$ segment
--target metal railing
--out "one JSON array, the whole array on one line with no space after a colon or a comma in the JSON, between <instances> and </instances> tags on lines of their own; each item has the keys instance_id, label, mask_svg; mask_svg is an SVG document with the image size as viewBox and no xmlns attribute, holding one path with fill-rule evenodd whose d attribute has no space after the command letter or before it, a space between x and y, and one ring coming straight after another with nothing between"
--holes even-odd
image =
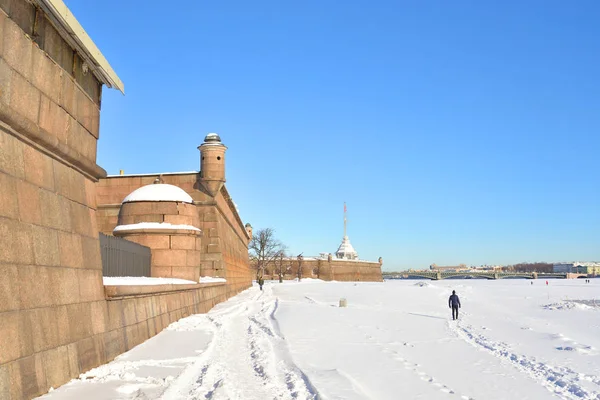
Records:
<instances>
[{"instance_id":1,"label":"metal railing","mask_svg":"<svg viewBox=\"0 0 600 400\"><path fill-rule=\"evenodd\" d=\"M139 276L151 277L151 252L150 248L124 239L99 233L103 273L103 276L108 276L112 277L119 276L130 276L134 277Z\"/></svg>"}]
</instances>

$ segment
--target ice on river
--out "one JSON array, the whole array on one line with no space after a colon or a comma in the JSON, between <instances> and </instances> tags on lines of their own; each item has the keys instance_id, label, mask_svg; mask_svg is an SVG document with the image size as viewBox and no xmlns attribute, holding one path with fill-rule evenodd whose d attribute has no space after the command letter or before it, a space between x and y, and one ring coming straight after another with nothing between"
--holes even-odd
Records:
<instances>
[{"instance_id":1,"label":"ice on river","mask_svg":"<svg viewBox=\"0 0 600 400\"><path fill-rule=\"evenodd\" d=\"M92 370L46 395L43 399L258 399L552 399L600 399L600 278L587 285L584 280L551 280L547 287L544 281L508 280L468 280L418 281L409 280L368 283L327 282L308 280L300 282L267 282L262 292L255 286L216 306L209 313L181 319L159 334L108 364ZM454 288L463 303L458 321L452 321L447 299ZM339 298L347 298L347 307L339 308Z\"/></svg>"}]
</instances>

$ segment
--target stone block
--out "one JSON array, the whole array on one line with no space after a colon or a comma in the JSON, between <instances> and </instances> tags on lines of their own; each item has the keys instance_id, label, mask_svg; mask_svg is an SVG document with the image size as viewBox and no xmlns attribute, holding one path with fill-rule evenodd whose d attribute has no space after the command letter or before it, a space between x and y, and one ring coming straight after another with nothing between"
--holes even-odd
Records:
<instances>
[{"instance_id":1,"label":"stone block","mask_svg":"<svg viewBox=\"0 0 600 400\"><path fill-rule=\"evenodd\" d=\"M19 217L21 221L33 224L42 224L42 219L40 197L40 190L38 186L32 184L22 180L18 180L17 183L17 193L19 213Z\"/></svg>"},{"instance_id":2,"label":"stone block","mask_svg":"<svg viewBox=\"0 0 600 400\"><path fill-rule=\"evenodd\" d=\"M173 267L186 267L186 250L152 250L152 266Z\"/></svg>"},{"instance_id":3,"label":"stone block","mask_svg":"<svg viewBox=\"0 0 600 400\"><path fill-rule=\"evenodd\" d=\"M84 266L82 248L81 235L73 234L66 232L59 232L59 246L61 265L72 268L81 268Z\"/></svg>"},{"instance_id":4,"label":"stone block","mask_svg":"<svg viewBox=\"0 0 600 400\"><path fill-rule=\"evenodd\" d=\"M163 214L147 214L145 215L136 215L132 216L133 218L133 223L154 222L161 223L164 221ZM125 216L123 221L127 220Z\"/></svg>"},{"instance_id":5,"label":"stone block","mask_svg":"<svg viewBox=\"0 0 600 400\"><path fill-rule=\"evenodd\" d=\"M85 183L87 179L80 173L71 168L68 168L69 173L70 195L70 200L80 203L87 206L87 199L86 188Z\"/></svg>"},{"instance_id":6,"label":"stone block","mask_svg":"<svg viewBox=\"0 0 600 400\"><path fill-rule=\"evenodd\" d=\"M49 275L48 285L50 285L50 290L51 304L58 305L78 303L81 301L80 294L78 274L78 270L70 268L48 268L48 277Z\"/></svg>"},{"instance_id":7,"label":"stone block","mask_svg":"<svg viewBox=\"0 0 600 400\"><path fill-rule=\"evenodd\" d=\"M84 181L85 200L84 204L91 208L97 208L96 195L96 187L94 183L94 182L87 178L83 177ZM117 212L117 216L118 214L118 210L116 210Z\"/></svg>"},{"instance_id":8,"label":"stone block","mask_svg":"<svg viewBox=\"0 0 600 400\"><path fill-rule=\"evenodd\" d=\"M19 140L12 136L4 132L0 131L0 171L2 171L17 178L24 178L25 174L23 151L24 144ZM2 69L0 68L0 97L2 94ZM2 59L0 59L0 67L2 66Z\"/></svg>"},{"instance_id":9,"label":"stone block","mask_svg":"<svg viewBox=\"0 0 600 400\"><path fill-rule=\"evenodd\" d=\"M195 248L196 236L189 236L171 235L171 243L170 247L171 249L194 250Z\"/></svg>"},{"instance_id":10,"label":"stone block","mask_svg":"<svg viewBox=\"0 0 600 400\"><path fill-rule=\"evenodd\" d=\"M84 205L70 201L69 204L71 210L70 214L73 231L81 235L85 235L93 237L97 234L97 230L92 231L93 222L95 222L95 218L93 218L93 221L89 212L90 209Z\"/></svg>"},{"instance_id":11,"label":"stone block","mask_svg":"<svg viewBox=\"0 0 600 400\"><path fill-rule=\"evenodd\" d=\"M76 343L70 343L65 347L67 347L68 353L69 368L72 376L78 376L82 372L79 365L79 359L78 354L77 347Z\"/></svg>"},{"instance_id":12,"label":"stone block","mask_svg":"<svg viewBox=\"0 0 600 400\"><path fill-rule=\"evenodd\" d=\"M121 215L125 215L129 216L151 214L152 208L152 202L138 202L136 203L126 203L122 205L120 211Z\"/></svg>"},{"instance_id":13,"label":"stone block","mask_svg":"<svg viewBox=\"0 0 600 400\"><path fill-rule=\"evenodd\" d=\"M144 246L146 246L154 250L157 249L170 249L170 236L161 234L148 234L146 235L139 235L128 237L128 239Z\"/></svg>"},{"instance_id":14,"label":"stone block","mask_svg":"<svg viewBox=\"0 0 600 400\"><path fill-rule=\"evenodd\" d=\"M42 354L36 354L19 360L19 365L21 380L21 389L23 398L29 399L47 391L48 390L43 363Z\"/></svg>"},{"instance_id":15,"label":"stone block","mask_svg":"<svg viewBox=\"0 0 600 400\"><path fill-rule=\"evenodd\" d=\"M145 321L148 319L148 315L147 308L146 304L147 298L141 297L143 298L136 298L136 304L135 308L136 312L136 321L140 322Z\"/></svg>"},{"instance_id":16,"label":"stone block","mask_svg":"<svg viewBox=\"0 0 600 400\"><path fill-rule=\"evenodd\" d=\"M0 172L0 216L9 217L7 218L17 219L19 215L17 188L17 180L11 176L4 173Z\"/></svg>"},{"instance_id":17,"label":"stone block","mask_svg":"<svg viewBox=\"0 0 600 400\"><path fill-rule=\"evenodd\" d=\"M4 39L4 27L6 23L7 16L2 10L0 6L0 58L2 58L4 46L3 44L4 42L3 37ZM1 396L0 396L1 399L3 397Z\"/></svg>"},{"instance_id":18,"label":"stone block","mask_svg":"<svg viewBox=\"0 0 600 400\"><path fill-rule=\"evenodd\" d=\"M33 348L35 353L37 353L52 348L57 347L59 344L58 327L55 315L55 308L51 307L45 307L26 311L29 319L33 341Z\"/></svg>"},{"instance_id":19,"label":"stone block","mask_svg":"<svg viewBox=\"0 0 600 400\"><path fill-rule=\"evenodd\" d=\"M104 300L104 288L102 276L102 270L84 269L78 270L79 290L80 297L82 302Z\"/></svg>"},{"instance_id":20,"label":"stone block","mask_svg":"<svg viewBox=\"0 0 600 400\"><path fill-rule=\"evenodd\" d=\"M95 162L96 158L96 153L97 139L88 133L81 138L81 148L79 150L83 157L91 161Z\"/></svg>"},{"instance_id":21,"label":"stone block","mask_svg":"<svg viewBox=\"0 0 600 400\"><path fill-rule=\"evenodd\" d=\"M20 264L31 264L33 260L31 225L21 223L15 220L0 217L0 242L0 262Z\"/></svg>"},{"instance_id":22,"label":"stone block","mask_svg":"<svg viewBox=\"0 0 600 400\"><path fill-rule=\"evenodd\" d=\"M52 138L52 143L56 145L59 143L66 144L67 142L69 132L72 128L71 122L68 115L65 110L60 107L46 96L42 94L40 103L39 120L39 126L49 135L48 139Z\"/></svg>"},{"instance_id":23,"label":"stone block","mask_svg":"<svg viewBox=\"0 0 600 400\"><path fill-rule=\"evenodd\" d=\"M91 314L91 308L90 303L80 303L76 304L70 304L66 306L69 320L69 333L71 341L74 342L91 337L92 333Z\"/></svg>"},{"instance_id":24,"label":"stone block","mask_svg":"<svg viewBox=\"0 0 600 400\"><path fill-rule=\"evenodd\" d=\"M10 104L11 86L12 78L15 73L9 65L0 57L0 105L8 108Z\"/></svg>"},{"instance_id":25,"label":"stone block","mask_svg":"<svg viewBox=\"0 0 600 400\"><path fill-rule=\"evenodd\" d=\"M102 270L102 264L100 251L100 244L98 239L89 237L82 236L81 239L82 249L82 253L84 256L84 267L89 269Z\"/></svg>"},{"instance_id":26,"label":"stone block","mask_svg":"<svg viewBox=\"0 0 600 400\"><path fill-rule=\"evenodd\" d=\"M135 299L131 298L123 300L121 304L125 326L130 326L138 322L137 317Z\"/></svg>"},{"instance_id":27,"label":"stone block","mask_svg":"<svg viewBox=\"0 0 600 400\"><path fill-rule=\"evenodd\" d=\"M11 393L10 370L9 364L0 365L0 399L11 399L12 397ZM0 10L0 21L2 18L2 13ZM0 35L1 33L1 27L0 29Z\"/></svg>"},{"instance_id":28,"label":"stone block","mask_svg":"<svg viewBox=\"0 0 600 400\"><path fill-rule=\"evenodd\" d=\"M21 350L19 345L21 337L20 326L19 324L20 312L16 311L11 312L5 312L0 314L0 365L17 359L21 356Z\"/></svg>"},{"instance_id":29,"label":"stone block","mask_svg":"<svg viewBox=\"0 0 600 400\"><path fill-rule=\"evenodd\" d=\"M10 108L14 111L27 119L31 122L37 124L39 116L40 98L41 95L39 91L19 74L14 73L12 76L10 88Z\"/></svg>"},{"instance_id":30,"label":"stone block","mask_svg":"<svg viewBox=\"0 0 600 400\"><path fill-rule=\"evenodd\" d=\"M19 289L19 283L18 270L16 265L0 264L0 313L20 309L21 299Z\"/></svg>"},{"instance_id":31,"label":"stone block","mask_svg":"<svg viewBox=\"0 0 600 400\"><path fill-rule=\"evenodd\" d=\"M205 211L202 216L204 222L218 222L217 212L215 211Z\"/></svg>"},{"instance_id":32,"label":"stone block","mask_svg":"<svg viewBox=\"0 0 600 400\"><path fill-rule=\"evenodd\" d=\"M105 358L107 360L112 360L117 356L125 352L124 335L124 329L118 329L112 331L106 332L103 336L104 340Z\"/></svg>"},{"instance_id":33,"label":"stone block","mask_svg":"<svg viewBox=\"0 0 600 400\"><path fill-rule=\"evenodd\" d=\"M201 264L201 254L199 251L193 250L188 250L186 254L186 266L191 267L199 267Z\"/></svg>"},{"instance_id":34,"label":"stone block","mask_svg":"<svg viewBox=\"0 0 600 400\"><path fill-rule=\"evenodd\" d=\"M108 319L107 302L103 300L91 303L92 330L94 335L102 333L107 331Z\"/></svg>"},{"instance_id":35,"label":"stone block","mask_svg":"<svg viewBox=\"0 0 600 400\"><path fill-rule=\"evenodd\" d=\"M196 206L192 204L184 203L178 203L177 206L177 212L178 214L192 217L194 216L198 216L198 211Z\"/></svg>"},{"instance_id":36,"label":"stone block","mask_svg":"<svg viewBox=\"0 0 600 400\"><path fill-rule=\"evenodd\" d=\"M207 252L210 253L219 253L221 252L220 245L218 244L208 244L207 247Z\"/></svg>"},{"instance_id":37,"label":"stone block","mask_svg":"<svg viewBox=\"0 0 600 400\"><path fill-rule=\"evenodd\" d=\"M52 161L53 167L53 172L55 183L55 189L58 194L69 199L74 200L71 192L72 187L71 180L71 169L64 164L58 161L54 160Z\"/></svg>"},{"instance_id":38,"label":"stone block","mask_svg":"<svg viewBox=\"0 0 600 400\"><path fill-rule=\"evenodd\" d=\"M58 233L56 230L35 225L32 225L31 228L33 244L34 260L34 264L41 266L56 266L60 265L60 257L59 250Z\"/></svg>"},{"instance_id":39,"label":"stone block","mask_svg":"<svg viewBox=\"0 0 600 400\"><path fill-rule=\"evenodd\" d=\"M178 208L177 203L169 202L153 202L151 203L146 203L150 205L150 210L149 214L161 214L178 215Z\"/></svg>"},{"instance_id":40,"label":"stone block","mask_svg":"<svg viewBox=\"0 0 600 400\"><path fill-rule=\"evenodd\" d=\"M154 277L172 277L172 268L170 267L166 267L152 266L151 271L151 276Z\"/></svg>"},{"instance_id":41,"label":"stone block","mask_svg":"<svg viewBox=\"0 0 600 400\"><path fill-rule=\"evenodd\" d=\"M100 352L97 347L97 343L93 337L87 337L77 342L76 345L80 369L82 372L86 372L95 367L99 365L101 360L100 356Z\"/></svg>"},{"instance_id":42,"label":"stone block","mask_svg":"<svg viewBox=\"0 0 600 400\"><path fill-rule=\"evenodd\" d=\"M94 126L99 117L99 112L98 108L82 89L76 85L75 88L75 96L76 118L86 130L89 133L96 138L98 138L98 132Z\"/></svg>"},{"instance_id":43,"label":"stone block","mask_svg":"<svg viewBox=\"0 0 600 400\"><path fill-rule=\"evenodd\" d=\"M30 146L25 146L23 150L25 170L25 177L30 183L49 190L54 190L54 179L52 159Z\"/></svg>"},{"instance_id":44,"label":"stone block","mask_svg":"<svg viewBox=\"0 0 600 400\"><path fill-rule=\"evenodd\" d=\"M221 262L223 257L219 252L216 253L201 253L201 257L202 261L212 261Z\"/></svg>"},{"instance_id":45,"label":"stone block","mask_svg":"<svg viewBox=\"0 0 600 400\"><path fill-rule=\"evenodd\" d=\"M68 350L67 346L61 346L44 352L43 357L44 370L47 382L47 386L55 388L67 382L73 375L71 375Z\"/></svg>"},{"instance_id":46,"label":"stone block","mask_svg":"<svg viewBox=\"0 0 600 400\"><path fill-rule=\"evenodd\" d=\"M50 306L52 302L49 282L50 278L49 273L49 268L36 266L27 266L23 265L18 267L19 289L21 304L21 309L27 309Z\"/></svg>"},{"instance_id":47,"label":"stone block","mask_svg":"<svg viewBox=\"0 0 600 400\"><path fill-rule=\"evenodd\" d=\"M61 85L61 77L62 69L43 51L36 47L34 47L32 53L32 82L36 87L53 101L58 104Z\"/></svg>"},{"instance_id":48,"label":"stone block","mask_svg":"<svg viewBox=\"0 0 600 400\"><path fill-rule=\"evenodd\" d=\"M200 270L199 266L197 267L172 267L172 277L175 278L189 280L197 282L199 278L200 274Z\"/></svg>"},{"instance_id":49,"label":"stone block","mask_svg":"<svg viewBox=\"0 0 600 400\"><path fill-rule=\"evenodd\" d=\"M61 74L61 80L59 96L59 102L60 106L64 109L74 118L76 118L75 109L75 84L72 77L66 73Z\"/></svg>"},{"instance_id":50,"label":"stone block","mask_svg":"<svg viewBox=\"0 0 600 400\"><path fill-rule=\"evenodd\" d=\"M134 347L140 343L139 334L139 332L136 324L124 327L124 335L126 350L129 350Z\"/></svg>"},{"instance_id":51,"label":"stone block","mask_svg":"<svg viewBox=\"0 0 600 400\"><path fill-rule=\"evenodd\" d=\"M108 325L108 329L111 330L119 329L125 326L124 316L123 311L122 304L122 300L115 300L106 302L107 306Z\"/></svg>"},{"instance_id":52,"label":"stone block","mask_svg":"<svg viewBox=\"0 0 600 400\"><path fill-rule=\"evenodd\" d=\"M180 225L178 224L187 225L191 225L192 223L192 218L188 216L180 215L164 215L164 222L175 224Z\"/></svg>"},{"instance_id":53,"label":"stone block","mask_svg":"<svg viewBox=\"0 0 600 400\"><path fill-rule=\"evenodd\" d=\"M32 73L33 42L30 40L16 23L10 19L5 19L3 30L3 58L9 65L21 75L27 79L31 79Z\"/></svg>"}]
</instances>

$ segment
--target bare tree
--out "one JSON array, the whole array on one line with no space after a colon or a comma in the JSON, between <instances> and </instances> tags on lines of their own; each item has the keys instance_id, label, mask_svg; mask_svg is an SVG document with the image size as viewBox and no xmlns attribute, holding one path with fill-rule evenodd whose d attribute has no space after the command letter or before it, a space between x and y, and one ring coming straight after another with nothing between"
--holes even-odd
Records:
<instances>
[{"instance_id":1,"label":"bare tree","mask_svg":"<svg viewBox=\"0 0 600 400\"><path fill-rule=\"evenodd\" d=\"M253 235L249 247L250 257L255 261L257 270L257 280L264 275L265 267L274 262L285 249L284 245L274 236L274 229L270 228L266 228L256 231Z\"/></svg>"},{"instance_id":2,"label":"bare tree","mask_svg":"<svg viewBox=\"0 0 600 400\"><path fill-rule=\"evenodd\" d=\"M286 257L285 250L281 250L283 251L280 251L277 257L277 267L279 282L281 283L283 282L284 270L283 261Z\"/></svg>"}]
</instances>

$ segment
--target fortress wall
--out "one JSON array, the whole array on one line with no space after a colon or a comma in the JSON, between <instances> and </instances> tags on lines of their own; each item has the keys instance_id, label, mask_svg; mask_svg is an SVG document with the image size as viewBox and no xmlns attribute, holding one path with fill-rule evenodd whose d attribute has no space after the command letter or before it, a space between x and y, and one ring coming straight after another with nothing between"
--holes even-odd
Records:
<instances>
[{"instance_id":1,"label":"fortress wall","mask_svg":"<svg viewBox=\"0 0 600 400\"><path fill-rule=\"evenodd\" d=\"M370 281L379 282L383 281L381 269L381 265L376 262L342 260L332 260L330 266L331 272L331 276L330 280L343 281Z\"/></svg>"},{"instance_id":2,"label":"fortress wall","mask_svg":"<svg viewBox=\"0 0 600 400\"><path fill-rule=\"evenodd\" d=\"M361 261L357 261L334 259L330 262L326 259L305 259L302 263L302 278L316 278L328 281L364 281L379 282L383 281L381 266L378 262ZM298 275L298 261L295 259L284 259L283 264L285 272L284 279L295 279ZM267 276L273 279L278 279L277 273L279 268L277 263L273 263L266 268L268 272ZM290 269L286 270L289 265Z\"/></svg>"},{"instance_id":3,"label":"fortress wall","mask_svg":"<svg viewBox=\"0 0 600 400\"><path fill-rule=\"evenodd\" d=\"M106 173L96 163L96 141L98 137L100 84L92 74L81 75L79 56L61 38L42 12L36 11L31 3L21 0L0 1L0 317L0 399L29 399L65 382L78 374L69 364L69 355L76 366L86 360L86 348L78 342L94 328L94 305L104 302L100 253L95 213L96 201L94 182Z\"/></svg>"}]
</instances>

